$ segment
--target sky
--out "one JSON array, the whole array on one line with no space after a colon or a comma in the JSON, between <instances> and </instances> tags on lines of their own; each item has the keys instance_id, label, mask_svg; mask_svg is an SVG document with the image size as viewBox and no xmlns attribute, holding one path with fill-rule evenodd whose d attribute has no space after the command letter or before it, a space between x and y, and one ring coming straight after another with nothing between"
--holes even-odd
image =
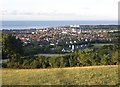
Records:
<instances>
[{"instance_id":1,"label":"sky","mask_svg":"<svg viewBox=\"0 0 120 87\"><path fill-rule=\"evenodd\" d=\"M118 4L119 0L0 0L0 20L40 20L76 20L95 20L93 21L99 20L106 21L110 20L117 21L118 19Z\"/></svg>"}]
</instances>

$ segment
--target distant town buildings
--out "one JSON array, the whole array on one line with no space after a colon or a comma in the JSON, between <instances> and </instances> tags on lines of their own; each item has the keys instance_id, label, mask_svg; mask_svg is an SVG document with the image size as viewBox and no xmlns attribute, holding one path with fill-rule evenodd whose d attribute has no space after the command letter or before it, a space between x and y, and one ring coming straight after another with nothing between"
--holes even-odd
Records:
<instances>
[{"instance_id":1,"label":"distant town buildings","mask_svg":"<svg viewBox=\"0 0 120 87\"><path fill-rule=\"evenodd\" d=\"M75 48L75 43L76 44L79 44L83 42L85 43L86 42L103 41L111 41L112 39L108 35L109 32L113 32L118 31L117 25L69 25L71 26L67 26L51 27L39 29L32 29L16 30L7 30L3 29L2 32L5 33L10 34L14 34L16 37L17 38L21 39L24 43L25 44L29 44L35 42L36 42L37 46L43 47L44 46L47 44L49 44L49 45L54 47L61 44L62 45L69 45L67 46L71 49L69 50L68 50L63 47L61 50L63 52L71 52L69 51L73 52ZM82 47L85 45L80 45L80 47ZM76 47L79 48L77 45ZM53 48L52 50L54 50Z\"/></svg>"}]
</instances>

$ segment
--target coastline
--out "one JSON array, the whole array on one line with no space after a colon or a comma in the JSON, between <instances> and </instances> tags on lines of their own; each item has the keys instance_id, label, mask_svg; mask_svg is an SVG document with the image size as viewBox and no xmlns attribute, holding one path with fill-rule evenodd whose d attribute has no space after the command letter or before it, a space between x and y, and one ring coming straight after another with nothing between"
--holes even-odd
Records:
<instances>
[{"instance_id":1,"label":"coastline","mask_svg":"<svg viewBox=\"0 0 120 87\"><path fill-rule=\"evenodd\" d=\"M118 25L118 22L116 21L0 21L2 24L0 27L0 29L16 29L14 30L19 29L38 29L42 28L55 27L63 26L76 25Z\"/></svg>"}]
</instances>

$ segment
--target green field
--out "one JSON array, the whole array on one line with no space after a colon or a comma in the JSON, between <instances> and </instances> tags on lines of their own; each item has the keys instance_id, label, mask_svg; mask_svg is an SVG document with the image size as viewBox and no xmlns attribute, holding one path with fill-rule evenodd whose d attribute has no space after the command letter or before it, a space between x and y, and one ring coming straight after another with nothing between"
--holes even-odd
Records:
<instances>
[{"instance_id":1,"label":"green field","mask_svg":"<svg viewBox=\"0 0 120 87\"><path fill-rule=\"evenodd\" d=\"M5 85L114 85L118 84L118 65L110 65L106 66L97 66L81 67L64 68L60 68L44 69L3 69L2 72L3 78L2 76L3 81L2 84Z\"/></svg>"},{"instance_id":2,"label":"green field","mask_svg":"<svg viewBox=\"0 0 120 87\"><path fill-rule=\"evenodd\" d=\"M112 44L91 44L94 45L93 48L97 48L107 45L114 45Z\"/></svg>"},{"instance_id":3,"label":"green field","mask_svg":"<svg viewBox=\"0 0 120 87\"><path fill-rule=\"evenodd\" d=\"M39 54L36 56L42 56L51 57L55 57L64 56L64 54Z\"/></svg>"}]
</instances>

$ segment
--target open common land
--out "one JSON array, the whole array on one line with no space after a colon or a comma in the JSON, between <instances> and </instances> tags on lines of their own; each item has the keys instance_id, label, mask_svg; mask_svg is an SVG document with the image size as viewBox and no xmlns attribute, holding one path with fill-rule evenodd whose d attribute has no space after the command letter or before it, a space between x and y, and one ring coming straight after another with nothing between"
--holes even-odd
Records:
<instances>
[{"instance_id":1,"label":"open common land","mask_svg":"<svg viewBox=\"0 0 120 87\"><path fill-rule=\"evenodd\" d=\"M107 65L105 66L98 66L80 67L63 68L59 68L43 69L3 69L2 72L2 84L5 85L114 85L118 84L118 65Z\"/></svg>"}]
</instances>

